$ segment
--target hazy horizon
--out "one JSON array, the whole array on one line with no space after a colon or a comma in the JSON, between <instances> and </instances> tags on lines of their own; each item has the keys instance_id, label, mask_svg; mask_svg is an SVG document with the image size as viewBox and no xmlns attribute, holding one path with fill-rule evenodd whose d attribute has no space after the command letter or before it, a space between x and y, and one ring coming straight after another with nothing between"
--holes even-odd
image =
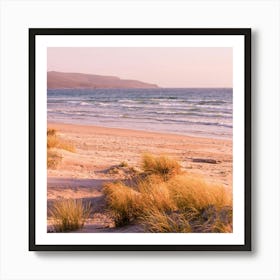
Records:
<instances>
[{"instance_id":1,"label":"hazy horizon","mask_svg":"<svg viewBox=\"0 0 280 280\"><path fill-rule=\"evenodd\" d=\"M162 88L232 88L233 84L232 70L233 66L232 48L212 47L202 47L196 48L192 47L172 48L149 47L141 48L91 47L52 47L47 49L47 71L53 71L71 73L79 73L106 76L115 76L123 79L136 80L157 85Z\"/></svg>"}]
</instances>

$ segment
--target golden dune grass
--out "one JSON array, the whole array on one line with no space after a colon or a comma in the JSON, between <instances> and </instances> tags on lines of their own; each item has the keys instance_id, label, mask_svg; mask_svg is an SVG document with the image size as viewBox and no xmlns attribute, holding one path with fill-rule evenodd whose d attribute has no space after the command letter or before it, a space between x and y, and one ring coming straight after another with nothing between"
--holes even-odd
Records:
<instances>
[{"instance_id":1,"label":"golden dune grass","mask_svg":"<svg viewBox=\"0 0 280 280\"><path fill-rule=\"evenodd\" d=\"M179 163L175 160L163 155L156 157L150 154L144 154L142 157L142 168L145 172L149 174L153 174L161 176L164 180L167 180L173 176L180 173L181 172L181 168Z\"/></svg>"},{"instance_id":2,"label":"golden dune grass","mask_svg":"<svg viewBox=\"0 0 280 280\"><path fill-rule=\"evenodd\" d=\"M103 190L107 198L107 202L116 226L121 226L125 225L129 223L138 216L139 211L139 193L127 186L119 182L120 183L109 183L104 186Z\"/></svg>"},{"instance_id":3,"label":"golden dune grass","mask_svg":"<svg viewBox=\"0 0 280 280\"><path fill-rule=\"evenodd\" d=\"M146 230L146 231L156 233L170 233L174 232L187 233L192 232L192 230L189 222L184 215L185 214L173 212L172 214L168 214L165 212L160 211L160 210L155 207L153 207L147 211L146 212L141 219L142 222Z\"/></svg>"},{"instance_id":4,"label":"golden dune grass","mask_svg":"<svg viewBox=\"0 0 280 280\"><path fill-rule=\"evenodd\" d=\"M62 160L62 156L57 153L58 152L52 151L51 152L48 148L47 153L47 168L54 169L56 168L61 161Z\"/></svg>"},{"instance_id":5,"label":"golden dune grass","mask_svg":"<svg viewBox=\"0 0 280 280\"><path fill-rule=\"evenodd\" d=\"M145 174L148 170L148 175L140 179L138 177L132 187L121 182L108 184L104 186L104 192L106 196L109 209L115 221L116 226L119 226L139 221L144 225L147 231L152 232L232 232L232 203L231 194L223 186L217 185L209 184L200 179L181 172L179 168L179 163L175 164L172 158L164 157L164 165L158 163L158 161L162 162L162 158L144 155L142 164ZM167 166L171 168L162 168L162 166Z\"/></svg>"},{"instance_id":6,"label":"golden dune grass","mask_svg":"<svg viewBox=\"0 0 280 280\"><path fill-rule=\"evenodd\" d=\"M200 210L206 207L213 205L219 209L225 206L231 205L231 196L229 192L224 187L220 185L216 185L207 183L200 179L192 176L180 175L167 182L167 186L178 208L183 209L187 209L194 208Z\"/></svg>"},{"instance_id":7,"label":"golden dune grass","mask_svg":"<svg viewBox=\"0 0 280 280\"><path fill-rule=\"evenodd\" d=\"M55 129L48 128L47 131L47 136L55 136L57 132L57 130Z\"/></svg>"},{"instance_id":8,"label":"golden dune grass","mask_svg":"<svg viewBox=\"0 0 280 280\"><path fill-rule=\"evenodd\" d=\"M144 179L137 182L137 189L141 196L141 200L142 208L144 212L149 211L149 209L155 208L161 211L171 211L176 209L176 206L168 188L165 182L160 176L156 175L152 175Z\"/></svg>"},{"instance_id":9,"label":"golden dune grass","mask_svg":"<svg viewBox=\"0 0 280 280\"><path fill-rule=\"evenodd\" d=\"M52 169L56 169L62 160L62 156L61 155L57 150L61 149L66 150L71 152L75 152L75 148L71 143L64 141L57 135L57 131L54 129L47 129L47 168Z\"/></svg>"},{"instance_id":10,"label":"golden dune grass","mask_svg":"<svg viewBox=\"0 0 280 280\"><path fill-rule=\"evenodd\" d=\"M57 131L53 129L48 129L47 132L47 147L48 149L55 148L62 149L71 152L75 152L75 148L72 143L65 141L60 137L57 135Z\"/></svg>"},{"instance_id":11,"label":"golden dune grass","mask_svg":"<svg viewBox=\"0 0 280 280\"><path fill-rule=\"evenodd\" d=\"M64 232L71 231L83 228L85 220L88 218L91 212L91 203L83 203L82 200L72 199L64 199L62 200L55 201L51 207L50 211L50 215L54 222L53 227L56 232Z\"/></svg>"}]
</instances>

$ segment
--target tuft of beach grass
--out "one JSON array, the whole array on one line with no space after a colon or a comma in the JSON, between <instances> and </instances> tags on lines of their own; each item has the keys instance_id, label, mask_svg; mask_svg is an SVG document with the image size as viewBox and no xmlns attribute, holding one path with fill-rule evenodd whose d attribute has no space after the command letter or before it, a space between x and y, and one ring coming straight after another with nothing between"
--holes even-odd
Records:
<instances>
[{"instance_id":1,"label":"tuft of beach grass","mask_svg":"<svg viewBox=\"0 0 280 280\"><path fill-rule=\"evenodd\" d=\"M48 150L47 153L47 168L54 169L56 169L58 165L61 161L62 160L62 156L57 153L58 152Z\"/></svg>"},{"instance_id":2,"label":"tuft of beach grass","mask_svg":"<svg viewBox=\"0 0 280 280\"><path fill-rule=\"evenodd\" d=\"M116 226L122 226L128 224L135 219L138 215L139 211L138 207L140 206L138 202L139 197L138 196L138 192L120 182L115 183L109 183L104 185L103 191L106 196L107 203L112 217L114 220Z\"/></svg>"},{"instance_id":3,"label":"tuft of beach grass","mask_svg":"<svg viewBox=\"0 0 280 280\"><path fill-rule=\"evenodd\" d=\"M80 199L63 199L54 202L50 209L50 216L54 221L53 225L55 232L66 232L76 230L83 228L84 223L89 216L91 212L92 208L90 203L85 203Z\"/></svg>"},{"instance_id":4,"label":"tuft of beach grass","mask_svg":"<svg viewBox=\"0 0 280 280\"><path fill-rule=\"evenodd\" d=\"M71 152L75 152L75 148L72 143L63 140L57 135L57 131L53 129L48 129L47 132L47 147L48 149L55 148L62 149Z\"/></svg>"},{"instance_id":5,"label":"tuft of beach grass","mask_svg":"<svg viewBox=\"0 0 280 280\"><path fill-rule=\"evenodd\" d=\"M167 180L181 172L181 167L179 163L175 160L163 155L157 157L152 155L148 153L147 153L142 156L142 170L148 174L152 174L162 176L163 180Z\"/></svg>"},{"instance_id":6,"label":"tuft of beach grass","mask_svg":"<svg viewBox=\"0 0 280 280\"><path fill-rule=\"evenodd\" d=\"M61 139L57 134L57 130L48 127L47 132L47 168L52 169L56 169L62 160L62 156L61 155L57 150L61 149L66 150L71 152L75 152L75 147L70 143Z\"/></svg>"}]
</instances>

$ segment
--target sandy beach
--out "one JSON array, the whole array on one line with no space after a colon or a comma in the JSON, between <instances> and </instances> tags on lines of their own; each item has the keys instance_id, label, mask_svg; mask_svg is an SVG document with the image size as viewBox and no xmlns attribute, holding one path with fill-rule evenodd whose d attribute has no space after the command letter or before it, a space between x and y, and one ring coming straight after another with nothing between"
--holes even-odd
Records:
<instances>
[{"instance_id":1,"label":"sandy beach","mask_svg":"<svg viewBox=\"0 0 280 280\"><path fill-rule=\"evenodd\" d=\"M158 133L135 130L99 127L94 126L53 123L49 122L47 127L56 130L60 138L73 144L75 148L75 152L71 152L63 150L58 150L62 157L62 161L57 169L48 169L48 203L60 198L81 198L90 200L93 206L93 219L87 223L81 231L86 232L104 232L112 230L112 220L106 215L105 208L105 200L101 191L103 183L125 178L128 174L127 168L117 168L123 162L127 163L128 167L134 167L140 170L141 155L146 152L157 155L167 155L176 159L181 163L183 170L192 175L199 176L208 182L221 184L230 189L232 188L232 140L226 140L194 137L179 135L162 133ZM136 226L132 226L114 230L119 232L134 231L132 232L142 231Z\"/></svg>"}]
</instances>

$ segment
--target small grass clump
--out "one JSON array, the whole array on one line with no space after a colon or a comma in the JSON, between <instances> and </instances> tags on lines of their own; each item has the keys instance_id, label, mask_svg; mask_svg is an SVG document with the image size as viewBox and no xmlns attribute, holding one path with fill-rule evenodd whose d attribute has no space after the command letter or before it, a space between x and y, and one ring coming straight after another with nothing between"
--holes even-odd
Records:
<instances>
[{"instance_id":1,"label":"small grass clump","mask_svg":"<svg viewBox=\"0 0 280 280\"><path fill-rule=\"evenodd\" d=\"M55 136L57 132L55 129L49 129L48 127L47 132L47 136Z\"/></svg>"},{"instance_id":2,"label":"small grass clump","mask_svg":"<svg viewBox=\"0 0 280 280\"><path fill-rule=\"evenodd\" d=\"M64 200L55 201L52 206L50 210L50 215L55 222L53 226L56 232L66 232L75 230L83 228L85 220L89 217L92 208L90 203L83 203L82 200L72 199L62 199Z\"/></svg>"},{"instance_id":3,"label":"small grass clump","mask_svg":"<svg viewBox=\"0 0 280 280\"><path fill-rule=\"evenodd\" d=\"M58 147L60 142L59 141L58 137L55 135L50 135L52 136L47 136L47 148L49 149L53 148L57 148Z\"/></svg>"},{"instance_id":4,"label":"small grass clump","mask_svg":"<svg viewBox=\"0 0 280 280\"><path fill-rule=\"evenodd\" d=\"M137 217L139 211L138 194L136 191L120 182L116 183L109 183L103 186L103 191L106 196L108 207L111 213L111 215L114 220L116 226L122 226L128 224L132 221Z\"/></svg>"},{"instance_id":5,"label":"small grass clump","mask_svg":"<svg viewBox=\"0 0 280 280\"><path fill-rule=\"evenodd\" d=\"M156 157L150 154L144 154L142 158L142 167L145 173L149 174L153 174L161 176L165 181L178 174L181 172L181 168L179 163L177 161L166 156L160 156Z\"/></svg>"},{"instance_id":6,"label":"small grass clump","mask_svg":"<svg viewBox=\"0 0 280 280\"><path fill-rule=\"evenodd\" d=\"M48 149L55 148L66 150L71 152L75 152L75 147L69 142L63 140L57 135L57 131L54 129L48 129L47 132L47 147Z\"/></svg>"},{"instance_id":7,"label":"small grass clump","mask_svg":"<svg viewBox=\"0 0 280 280\"><path fill-rule=\"evenodd\" d=\"M138 180L137 185L137 189L141 196L141 200L142 208L144 212L150 212L150 210L155 208L161 211L165 212L169 212L175 210L176 206L167 186L161 177L157 175L152 175L142 180Z\"/></svg>"},{"instance_id":8,"label":"small grass clump","mask_svg":"<svg viewBox=\"0 0 280 280\"><path fill-rule=\"evenodd\" d=\"M142 219L143 224L146 229L146 231L154 233L175 233L173 232L182 233L187 233L192 232L192 229L189 222L185 217L184 214L180 213L173 212L169 213L163 212L155 208L154 209L150 209L147 213Z\"/></svg>"},{"instance_id":9,"label":"small grass clump","mask_svg":"<svg viewBox=\"0 0 280 280\"><path fill-rule=\"evenodd\" d=\"M62 156L57 152L57 149L61 149L66 150L71 152L75 152L75 147L70 143L62 140L57 134L57 130L49 128L47 130L47 168L52 169L56 169L59 164L62 160Z\"/></svg>"},{"instance_id":10,"label":"small grass clump","mask_svg":"<svg viewBox=\"0 0 280 280\"><path fill-rule=\"evenodd\" d=\"M186 210L191 209L196 209L200 211L212 205L214 205L218 210L225 206L231 205L231 197L229 193L223 186L217 185L209 184L200 179L193 177L184 175L180 175L167 182L168 188L178 208Z\"/></svg>"},{"instance_id":11,"label":"small grass clump","mask_svg":"<svg viewBox=\"0 0 280 280\"><path fill-rule=\"evenodd\" d=\"M58 153L54 151L49 151L48 149L47 154L47 168L54 169L56 169L59 163L61 162L62 158Z\"/></svg>"}]
</instances>

